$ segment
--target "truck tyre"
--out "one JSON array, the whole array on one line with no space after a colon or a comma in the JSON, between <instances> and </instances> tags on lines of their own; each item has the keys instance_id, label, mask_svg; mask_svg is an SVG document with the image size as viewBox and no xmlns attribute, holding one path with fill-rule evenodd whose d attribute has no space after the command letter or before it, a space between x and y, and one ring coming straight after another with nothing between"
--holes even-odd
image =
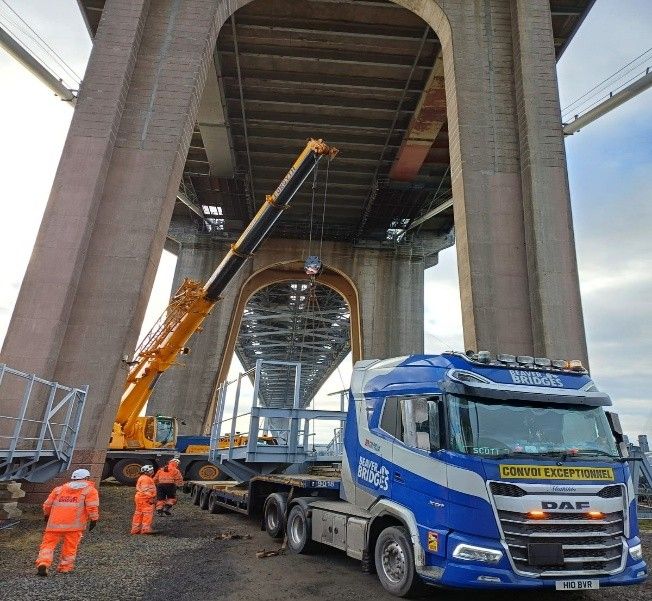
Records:
<instances>
[{"instance_id":1,"label":"truck tyre","mask_svg":"<svg viewBox=\"0 0 652 601\"><path fill-rule=\"evenodd\" d=\"M197 461L191 464L186 472L186 479L200 481L214 481L219 479L221 473L218 467L207 461Z\"/></svg>"},{"instance_id":2,"label":"truck tyre","mask_svg":"<svg viewBox=\"0 0 652 601\"><path fill-rule=\"evenodd\" d=\"M264 517L264 526L269 536L276 539L283 538L286 528L286 521L287 503L288 493L272 493L267 498L265 502L263 511Z\"/></svg>"},{"instance_id":3,"label":"truck tyre","mask_svg":"<svg viewBox=\"0 0 652 601\"><path fill-rule=\"evenodd\" d=\"M205 510L209 509L208 508L211 490L203 486L200 494L199 505L200 509Z\"/></svg>"},{"instance_id":4,"label":"truck tyre","mask_svg":"<svg viewBox=\"0 0 652 601\"><path fill-rule=\"evenodd\" d=\"M112 474L112 466L110 461L106 460L103 466L102 474L101 477L101 481L103 481L110 477Z\"/></svg>"},{"instance_id":5,"label":"truck tyre","mask_svg":"<svg viewBox=\"0 0 652 601\"><path fill-rule=\"evenodd\" d=\"M117 461L112 471L114 478L121 483L130 486L135 486L137 480L140 475L140 470L142 466L146 464L145 460L128 458Z\"/></svg>"},{"instance_id":6,"label":"truck tyre","mask_svg":"<svg viewBox=\"0 0 652 601\"><path fill-rule=\"evenodd\" d=\"M416 572L413 549L408 531L404 527L396 526L391 526L381 532L376 542L374 554L376 570L382 586L393 595L401 597L407 597L416 593L420 587L420 580Z\"/></svg>"},{"instance_id":7,"label":"truck tyre","mask_svg":"<svg viewBox=\"0 0 652 601\"><path fill-rule=\"evenodd\" d=\"M199 505L200 503L200 498L203 487L199 485L195 484L196 485L193 485L192 493L192 497L191 497L193 505Z\"/></svg>"},{"instance_id":8,"label":"truck tyre","mask_svg":"<svg viewBox=\"0 0 652 601\"><path fill-rule=\"evenodd\" d=\"M224 507L217 503L218 497L216 491L212 491L209 496L208 509L209 513L214 514L221 513L225 511Z\"/></svg>"},{"instance_id":9,"label":"truck tyre","mask_svg":"<svg viewBox=\"0 0 652 601\"><path fill-rule=\"evenodd\" d=\"M313 542L311 538L312 531L311 522L311 517L309 517L306 508L299 504L297 504L292 507L288 516L286 530L288 547L292 553L301 554L309 553L313 547Z\"/></svg>"}]
</instances>

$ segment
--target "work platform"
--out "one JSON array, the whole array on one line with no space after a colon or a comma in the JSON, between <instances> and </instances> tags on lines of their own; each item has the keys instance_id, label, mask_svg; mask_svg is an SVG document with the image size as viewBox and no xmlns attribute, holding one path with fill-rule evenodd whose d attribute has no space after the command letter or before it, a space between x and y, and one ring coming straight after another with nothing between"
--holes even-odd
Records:
<instances>
[{"instance_id":1,"label":"work platform","mask_svg":"<svg viewBox=\"0 0 652 601\"><path fill-rule=\"evenodd\" d=\"M309 409L305 406L310 399L301 399L301 363L269 360L257 360L254 370L243 371L235 380L219 385L215 417L211 431L209 460L220 467L223 472L240 482L248 480L257 475L274 473L288 468L298 473L304 471L311 465L326 465L341 462L342 450L342 430L346 416L343 405L344 399L340 399L340 410L325 410ZM276 376L289 379L287 407L267 407L261 395L260 383ZM314 444L315 423L320 421L337 422L332 438L328 444ZM238 413L242 403L242 382L253 377L253 392L250 411ZM225 409L232 401L232 415L225 419ZM246 433L237 430L238 423L246 425ZM228 398L234 384L235 390L233 399ZM238 444L239 439L247 444Z\"/></svg>"},{"instance_id":2,"label":"work platform","mask_svg":"<svg viewBox=\"0 0 652 601\"><path fill-rule=\"evenodd\" d=\"M0 481L22 479L32 482L46 482L69 468L80 426L82 414L88 391L88 385L78 388L65 386L0 364L0 392L4 407L0 416Z\"/></svg>"}]
</instances>

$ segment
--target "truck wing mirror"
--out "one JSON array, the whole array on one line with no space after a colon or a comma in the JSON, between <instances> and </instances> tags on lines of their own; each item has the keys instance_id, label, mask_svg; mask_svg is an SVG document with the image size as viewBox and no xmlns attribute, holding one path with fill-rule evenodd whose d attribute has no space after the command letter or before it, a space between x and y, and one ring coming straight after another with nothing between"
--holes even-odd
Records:
<instances>
[{"instance_id":1,"label":"truck wing mirror","mask_svg":"<svg viewBox=\"0 0 652 601\"><path fill-rule=\"evenodd\" d=\"M628 448L618 414L614 412L606 411L606 416L611 430L617 443L617 444L621 457L626 458L629 456Z\"/></svg>"},{"instance_id":2,"label":"truck wing mirror","mask_svg":"<svg viewBox=\"0 0 652 601\"><path fill-rule=\"evenodd\" d=\"M624 441L624 435L618 414L614 412L606 411L606 416L612 432L616 438L618 443Z\"/></svg>"}]
</instances>

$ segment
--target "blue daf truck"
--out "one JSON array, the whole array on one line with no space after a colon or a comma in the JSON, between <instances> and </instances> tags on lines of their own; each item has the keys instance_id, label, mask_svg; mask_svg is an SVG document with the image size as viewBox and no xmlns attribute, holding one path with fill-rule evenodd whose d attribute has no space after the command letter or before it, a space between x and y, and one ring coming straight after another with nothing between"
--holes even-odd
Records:
<instances>
[{"instance_id":1,"label":"blue daf truck","mask_svg":"<svg viewBox=\"0 0 652 601\"><path fill-rule=\"evenodd\" d=\"M275 472L257 476L239 484L197 482L193 486L195 503L216 513L227 508L249 514L262 514L263 525L273 537L286 536L289 550L300 554L319 547L316 543L335 547L362 561L367 571L375 571L385 589L398 596L408 596L423 584L482 589L550 589L574 591L640 583L648 576L638 532L635 495L618 416L606 410L612 403L607 395L599 391L580 363L529 357L452 352L439 355L415 355L384 360L360 361L354 366L342 445L341 474L320 477L306 467L279 465Z\"/></svg>"}]
</instances>

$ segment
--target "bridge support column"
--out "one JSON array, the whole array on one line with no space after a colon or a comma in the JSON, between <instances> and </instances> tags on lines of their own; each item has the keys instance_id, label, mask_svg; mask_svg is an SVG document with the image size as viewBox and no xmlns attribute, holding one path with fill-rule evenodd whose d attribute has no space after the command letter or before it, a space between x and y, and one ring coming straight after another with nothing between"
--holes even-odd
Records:
<instances>
[{"instance_id":1,"label":"bridge support column","mask_svg":"<svg viewBox=\"0 0 652 601\"><path fill-rule=\"evenodd\" d=\"M127 372L122 360L133 352L165 239L198 110L199 100L218 31L228 12L223 3L194 0L114 0L106 2L50 198L2 351L2 362L53 380L90 386L73 464L89 466L96 479L100 475L106 448Z\"/></svg>"},{"instance_id":2,"label":"bridge support column","mask_svg":"<svg viewBox=\"0 0 652 601\"><path fill-rule=\"evenodd\" d=\"M441 41L444 65L456 237L465 344L466 348L587 360L559 104L549 0L489 0L471 3L454 0L400 1L423 17L435 30Z\"/></svg>"}]
</instances>

